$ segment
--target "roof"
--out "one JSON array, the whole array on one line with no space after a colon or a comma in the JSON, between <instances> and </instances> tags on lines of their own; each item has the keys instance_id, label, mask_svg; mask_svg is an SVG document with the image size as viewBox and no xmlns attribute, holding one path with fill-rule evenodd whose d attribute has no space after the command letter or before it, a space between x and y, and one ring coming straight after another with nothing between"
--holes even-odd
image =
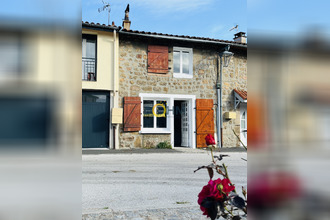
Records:
<instances>
[{"instance_id":1,"label":"roof","mask_svg":"<svg viewBox=\"0 0 330 220\"><path fill-rule=\"evenodd\" d=\"M244 90L234 89L234 92L238 95L244 100L247 100L247 91Z\"/></svg>"},{"instance_id":2,"label":"roof","mask_svg":"<svg viewBox=\"0 0 330 220\"><path fill-rule=\"evenodd\" d=\"M130 34L148 37L162 38L164 39L168 38L169 39L182 40L197 41L207 43L214 43L227 44L240 47L247 48L247 43L243 43L232 41L216 39L211 38L199 37L183 35L178 35L159 33L153 32L149 32L134 30L120 29L123 27L119 26L113 25L108 25L97 23L91 22L83 22L82 20L82 27L85 28L100 29L113 31L114 30L120 31L120 33L125 34Z\"/></svg>"},{"instance_id":3,"label":"roof","mask_svg":"<svg viewBox=\"0 0 330 220\"><path fill-rule=\"evenodd\" d=\"M115 30L119 31L121 28L120 26L113 25L109 25L97 23L92 22L90 23L86 21L87 22L83 22L82 20L82 27L85 28L99 29L108 30L112 31Z\"/></svg>"},{"instance_id":4,"label":"roof","mask_svg":"<svg viewBox=\"0 0 330 220\"><path fill-rule=\"evenodd\" d=\"M233 45L243 47L247 47L247 43L243 43L232 41L216 39L211 38L199 37L183 35L176 35L160 33L153 32L149 32L133 30L132 30L123 29L119 31L122 33L133 34L147 36L152 37L171 38L171 39L184 40L184 39L189 40L202 41L210 43L220 43Z\"/></svg>"}]
</instances>

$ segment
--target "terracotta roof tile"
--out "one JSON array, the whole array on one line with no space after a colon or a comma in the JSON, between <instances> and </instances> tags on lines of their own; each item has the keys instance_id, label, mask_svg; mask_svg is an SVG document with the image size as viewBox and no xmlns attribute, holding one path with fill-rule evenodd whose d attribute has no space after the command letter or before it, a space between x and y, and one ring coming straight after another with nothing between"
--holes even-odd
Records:
<instances>
[{"instance_id":1,"label":"terracotta roof tile","mask_svg":"<svg viewBox=\"0 0 330 220\"><path fill-rule=\"evenodd\" d=\"M122 28L119 26L113 25L99 24L101 23L87 22L89 21L83 22L82 20L82 26L89 27L101 28L106 29L114 29L119 30Z\"/></svg>"},{"instance_id":2,"label":"terracotta roof tile","mask_svg":"<svg viewBox=\"0 0 330 220\"><path fill-rule=\"evenodd\" d=\"M178 35L166 34L162 33L148 32L133 30L122 29L121 32L133 33L140 34L144 34L155 35L164 36L175 37L191 39L203 40L217 42L228 43L240 45L245 46L247 45L247 43L243 43L232 41L209 38L201 37L192 36L182 35Z\"/></svg>"},{"instance_id":3,"label":"terracotta roof tile","mask_svg":"<svg viewBox=\"0 0 330 220\"><path fill-rule=\"evenodd\" d=\"M121 26L112 25L108 25L97 23L85 21L84 23L82 20L82 25L86 27L91 27L109 29L113 29L120 30L123 34L123 32L139 34L151 35L160 36L174 37L190 39L199 40L203 40L213 42L227 43L234 44L246 47L247 45L247 43L243 43L232 41L224 40L209 38L192 36L182 35L176 35L163 33L149 32L134 30L121 29Z\"/></svg>"},{"instance_id":4,"label":"terracotta roof tile","mask_svg":"<svg viewBox=\"0 0 330 220\"><path fill-rule=\"evenodd\" d=\"M247 100L247 91L243 90L234 89L234 92L238 94L242 99Z\"/></svg>"}]
</instances>

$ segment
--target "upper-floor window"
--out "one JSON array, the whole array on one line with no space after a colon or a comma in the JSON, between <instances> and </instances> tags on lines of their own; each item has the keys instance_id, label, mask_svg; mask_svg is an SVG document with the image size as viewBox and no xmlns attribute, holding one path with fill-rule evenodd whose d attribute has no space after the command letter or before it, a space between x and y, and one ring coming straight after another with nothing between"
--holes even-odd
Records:
<instances>
[{"instance_id":1,"label":"upper-floor window","mask_svg":"<svg viewBox=\"0 0 330 220\"><path fill-rule=\"evenodd\" d=\"M82 37L82 80L92 81L96 81L96 35L89 35L83 34Z\"/></svg>"},{"instance_id":2,"label":"upper-floor window","mask_svg":"<svg viewBox=\"0 0 330 220\"><path fill-rule=\"evenodd\" d=\"M28 55L27 51L28 47L25 46L24 41L25 36L23 34L12 32L4 32L0 34L0 82L4 79L16 79L20 77L23 72L24 74L28 67L27 56Z\"/></svg>"},{"instance_id":3,"label":"upper-floor window","mask_svg":"<svg viewBox=\"0 0 330 220\"><path fill-rule=\"evenodd\" d=\"M174 77L181 78L193 78L193 52L192 48L174 47L173 48L173 73Z\"/></svg>"}]
</instances>

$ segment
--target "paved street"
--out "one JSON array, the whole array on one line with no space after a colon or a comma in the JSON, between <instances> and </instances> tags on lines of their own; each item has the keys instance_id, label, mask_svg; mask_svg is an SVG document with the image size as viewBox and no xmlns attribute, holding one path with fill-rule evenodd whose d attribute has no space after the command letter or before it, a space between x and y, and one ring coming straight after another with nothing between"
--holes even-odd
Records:
<instances>
[{"instance_id":1,"label":"paved street","mask_svg":"<svg viewBox=\"0 0 330 220\"><path fill-rule=\"evenodd\" d=\"M160 216L169 216L165 219L203 219L197 203L197 196L203 186L207 184L209 178L206 170L201 170L195 173L193 172L198 166L210 164L211 160L211 155L205 151L197 150L181 150L174 153L167 151L153 151L153 153L121 153L94 155L83 155L82 178L82 210L84 214L83 219L120 219L118 216L122 215L121 219L164 219ZM227 166L232 181L240 192L241 186L246 186L247 172L247 162L241 159L247 156L245 152L230 152L228 157L223 160ZM189 216L191 211L195 218ZM103 213L101 218L99 213Z\"/></svg>"}]
</instances>

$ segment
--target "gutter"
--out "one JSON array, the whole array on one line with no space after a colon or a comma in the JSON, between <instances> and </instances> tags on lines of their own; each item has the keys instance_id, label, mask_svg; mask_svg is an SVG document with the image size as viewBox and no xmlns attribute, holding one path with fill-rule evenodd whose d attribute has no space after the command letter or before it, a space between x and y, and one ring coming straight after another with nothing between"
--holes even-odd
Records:
<instances>
[{"instance_id":1,"label":"gutter","mask_svg":"<svg viewBox=\"0 0 330 220\"><path fill-rule=\"evenodd\" d=\"M90 24L82 23L82 28L94 30L106 31L110 31L113 32L117 30L118 31L122 28L119 26L120 27L115 27L103 25Z\"/></svg>"},{"instance_id":2,"label":"gutter","mask_svg":"<svg viewBox=\"0 0 330 220\"><path fill-rule=\"evenodd\" d=\"M125 34L135 36L152 37L150 38L160 39L177 40L190 42L201 43L207 43L219 45L224 46L224 45L228 45L236 47L247 48L247 44L245 45L235 43L225 42L220 42L209 40L194 39L181 37L170 36L166 36L149 34L144 34L128 32L120 30L119 33L121 34Z\"/></svg>"}]
</instances>

